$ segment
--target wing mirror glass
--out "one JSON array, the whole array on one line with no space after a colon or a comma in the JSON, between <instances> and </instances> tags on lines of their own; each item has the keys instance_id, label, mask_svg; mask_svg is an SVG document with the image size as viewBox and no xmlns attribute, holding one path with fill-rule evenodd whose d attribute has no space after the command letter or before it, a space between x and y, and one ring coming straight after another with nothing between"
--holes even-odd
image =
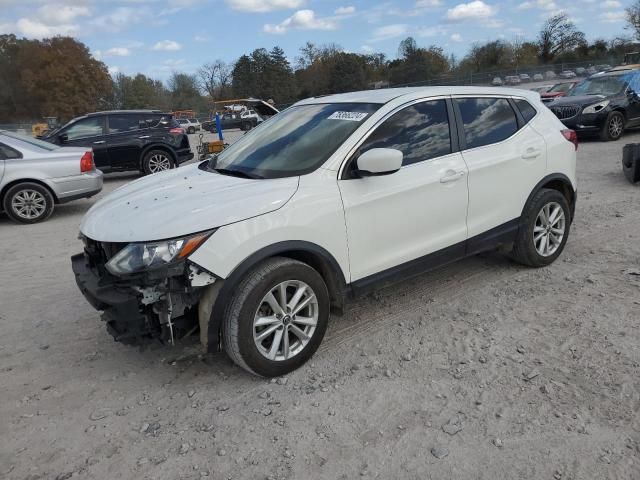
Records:
<instances>
[{"instance_id":1,"label":"wing mirror glass","mask_svg":"<svg viewBox=\"0 0 640 480\"><path fill-rule=\"evenodd\" d=\"M357 171L360 177L369 176L374 176L391 174L397 171L401 168L403 160L403 154L400 150L388 148L373 148L365 152L358 157L356 161Z\"/></svg>"}]
</instances>

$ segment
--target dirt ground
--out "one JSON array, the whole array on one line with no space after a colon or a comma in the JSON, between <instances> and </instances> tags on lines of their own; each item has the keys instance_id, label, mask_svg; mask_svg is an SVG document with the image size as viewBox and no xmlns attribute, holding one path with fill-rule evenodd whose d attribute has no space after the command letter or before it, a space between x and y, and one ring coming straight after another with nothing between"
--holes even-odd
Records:
<instances>
[{"instance_id":1,"label":"dirt ground","mask_svg":"<svg viewBox=\"0 0 640 480\"><path fill-rule=\"evenodd\" d=\"M332 317L326 338L312 361L286 378L271 381L250 376L232 364L224 354L201 355L192 341L173 348L158 345L143 351L115 343L75 285L68 258L82 249L76 237L79 220L95 200L83 200L59 207L47 223L19 227L0 216L0 479L134 478L139 479L488 479L640 479L640 186L629 185L620 170L622 144L640 139L637 132L616 143L583 142L578 155L579 197L577 215L566 250L555 265L542 269L523 268L497 253L478 256L404 282L352 303L343 317ZM116 174L107 178L103 195L137 176Z\"/></svg>"}]
</instances>

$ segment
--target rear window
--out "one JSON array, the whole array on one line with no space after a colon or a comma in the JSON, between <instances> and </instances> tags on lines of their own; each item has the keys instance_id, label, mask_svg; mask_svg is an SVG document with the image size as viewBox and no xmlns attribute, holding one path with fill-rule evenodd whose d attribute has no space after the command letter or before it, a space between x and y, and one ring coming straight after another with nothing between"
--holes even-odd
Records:
<instances>
[{"instance_id":1,"label":"rear window","mask_svg":"<svg viewBox=\"0 0 640 480\"><path fill-rule=\"evenodd\" d=\"M525 122L529 122L533 118L534 118L537 112L533 106L527 101L523 99L514 99L514 102L519 110L525 121Z\"/></svg>"},{"instance_id":2,"label":"rear window","mask_svg":"<svg viewBox=\"0 0 640 480\"><path fill-rule=\"evenodd\" d=\"M16 140L30 147L36 147L48 151L58 150L58 146L29 136L3 131L1 134L11 139ZM30 149L33 150L33 148Z\"/></svg>"},{"instance_id":3,"label":"rear window","mask_svg":"<svg viewBox=\"0 0 640 480\"><path fill-rule=\"evenodd\" d=\"M518 131L517 118L508 100L504 98L465 98L455 100L460 110L463 123L466 142L466 148L470 149L500 142L508 138Z\"/></svg>"}]
</instances>

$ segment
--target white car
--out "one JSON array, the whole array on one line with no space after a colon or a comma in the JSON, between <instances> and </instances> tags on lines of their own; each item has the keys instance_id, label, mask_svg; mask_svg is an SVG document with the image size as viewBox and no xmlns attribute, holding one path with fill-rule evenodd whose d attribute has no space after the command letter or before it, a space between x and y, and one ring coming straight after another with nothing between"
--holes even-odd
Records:
<instances>
[{"instance_id":1,"label":"white car","mask_svg":"<svg viewBox=\"0 0 640 480\"><path fill-rule=\"evenodd\" d=\"M194 118L179 118L175 119L178 123L180 127L182 127L187 134L192 134L197 131L201 130L201 124L199 120Z\"/></svg>"},{"instance_id":2,"label":"white car","mask_svg":"<svg viewBox=\"0 0 640 480\"><path fill-rule=\"evenodd\" d=\"M251 118L255 119L257 123L261 123L263 120L263 118L253 110L244 110L240 115L242 119L247 119Z\"/></svg>"},{"instance_id":3,"label":"white car","mask_svg":"<svg viewBox=\"0 0 640 480\"><path fill-rule=\"evenodd\" d=\"M385 284L484 251L501 248L525 265L540 267L552 263L561 253L568 239L576 198L576 137L540 101L536 92L494 87L429 87L373 90L313 98L299 102L248 133L217 156L194 165L142 178L111 193L88 211L80 226L85 252L71 258L78 286L90 303L103 313L109 332L119 341L137 343L154 337L170 343L199 328L201 342L210 352L222 348L241 367L260 376L280 376L302 365L317 349L327 328L330 311L340 311L346 299Z\"/></svg>"},{"instance_id":4,"label":"white car","mask_svg":"<svg viewBox=\"0 0 640 480\"><path fill-rule=\"evenodd\" d=\"M494 77L491 83L493 87L494 86L502 86L503 84L503 82L501 78L499 77Z\"/></svg>"}]
</instances>

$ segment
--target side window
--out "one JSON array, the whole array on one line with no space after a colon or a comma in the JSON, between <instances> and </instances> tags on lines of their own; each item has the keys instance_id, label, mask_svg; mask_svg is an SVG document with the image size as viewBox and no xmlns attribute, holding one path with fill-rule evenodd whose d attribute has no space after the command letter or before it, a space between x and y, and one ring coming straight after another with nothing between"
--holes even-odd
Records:
<instances>
[{"instance_id":1,"label":"side window","mask_svg":"<svg viewBox=\"0 0 640 480\"><path fill-rule=\"evenodd\" d=\"M109 133L119 133L126 132L139 129L145 127L139 123L144 121L142 116L130 114L114 114L109 116L108 120L109 126Z\"/></svg>"},{"instance_id":2,"label":"side window","mask_svg":"<svg viewBox=\"0 0 640 480\"><path fill-rule=\"evenodd\" d=\"M8 146L1 143L0 144L0 160L17 159L18 159L22 158L22 154L18 151Z\"/></svg>"},{"instance_id":3,"label":"side window","mask_svg":"<svg viewBox=\"0 0 640 480\"><path fill-rule=\"evenodd\" d=\"M104 131L104 117L100 116L96 116L80 120L76 122L61 133L66 134L69 140L79 139L89 137L102 135Z\"/></svg>"},{"instance_id":4,"label":"side window","mask_svg":"<svg viewBox=\"0 0 640 480\"><path fill-rule=\"evenodd\" d=\"M537 113L534 107L527 101L523 99L514 99L514 102L519 110L526 123L528 123Z\"/></svg>"},{"instance_id":5,"label":"side window","mask_svg":"<svg viewBox=\"0 0 640 480\"><path fill-rule=\"evenodd\" d=\"M507 99L501 98L466 98L455 100L460 109L466 141L466 149L474 148L499 142L508 138L518 130L517 118Z\"/></svg>"},{"instance_id":6,"label":"side window","mask_svg":"<svg viewBox=\"0 0 640 480\"><path fill-rule=\"evenodd\" d=\"M394 114L378 127L367 139L360 148L360 154L370 149L377 148L393 148L402 151L404 155L403 166L427 160L451 153L451 143L449 123L446 104L445 100L435 100L416 104L408 107Z\"/></svg>"}]
</instances>

